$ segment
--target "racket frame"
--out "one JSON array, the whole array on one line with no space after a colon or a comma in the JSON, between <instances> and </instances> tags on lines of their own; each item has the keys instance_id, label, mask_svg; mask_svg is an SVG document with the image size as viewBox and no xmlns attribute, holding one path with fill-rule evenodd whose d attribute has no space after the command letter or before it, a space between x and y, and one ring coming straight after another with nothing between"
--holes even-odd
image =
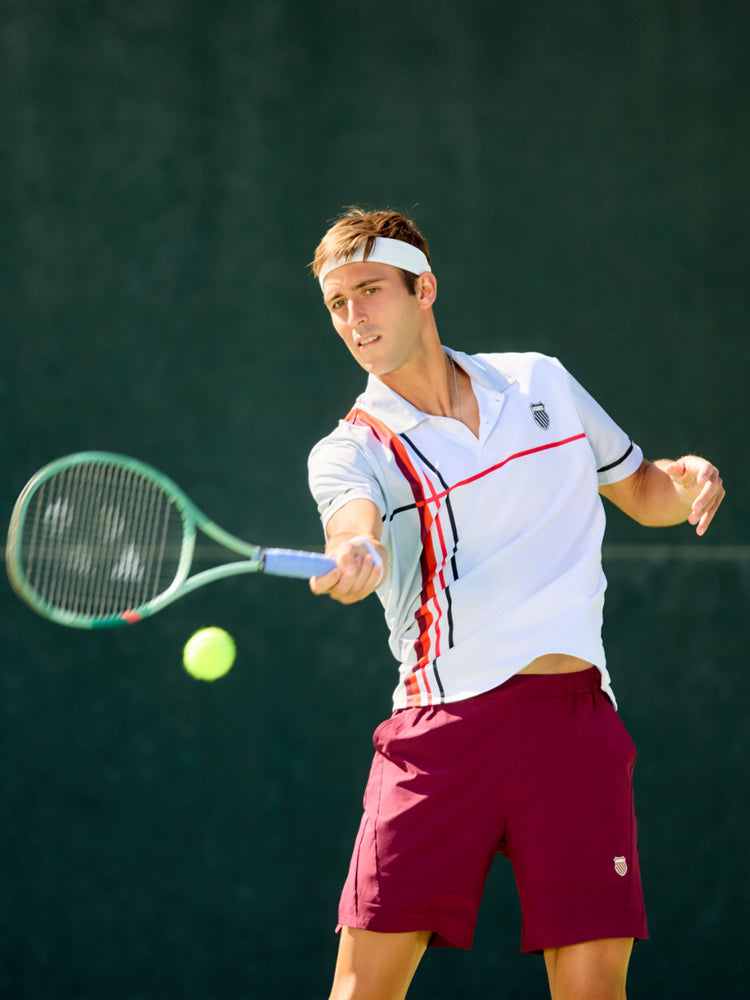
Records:
<instances>
[{"instance_id":1,"label":"racket frame","mask_svg":"<svg viewBox=\"0 0 750 1000\"><path fill-rule=\"evenodd\" d=\"M266 552L261 546L249 543L224 530L204 514L175 482L159 470L137 459L104 451L84 451L61 457L41 468L28 482L19 496L12 513L6 547L6 565L9 579L14 590L31 608L44 617L61 625L86 629L95 629L134 623L154 614L177 599L205 584L238 574L263 572ZM29 502L44 484L63 471L83 464L90 465L115 466L127 472L142 476L160 488L173 503L182 520L182 544L178 566L174 579L167 589L143 604L112 615L93 615L62 609L43 598L31 583L25 570L21 550L23 531L29 511ZM194 558L196 537L199 530L222 546L243 556L242 560L221 564L188 576Z\"/></svg>"}]
</instances>

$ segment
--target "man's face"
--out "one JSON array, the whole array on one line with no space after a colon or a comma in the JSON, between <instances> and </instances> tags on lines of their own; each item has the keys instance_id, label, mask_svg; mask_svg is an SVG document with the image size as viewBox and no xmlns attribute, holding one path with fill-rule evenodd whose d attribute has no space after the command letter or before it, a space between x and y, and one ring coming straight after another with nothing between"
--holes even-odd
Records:
<instances>
[{"instance_id":1,"label":"man's face","mask_svg":"<svg viewBox=\"0 0 750 1000\"><path fill-rule=\"evenodd\" d=\"M418 295L409 294L402 272L392 265L364 261L344 265L331 272L324 282L323 295L335 329L359 364L369 373L381 377L400 371L406 365L418 359L422 348L422 332L425 314Z\"/></svg>"}]
</instances>

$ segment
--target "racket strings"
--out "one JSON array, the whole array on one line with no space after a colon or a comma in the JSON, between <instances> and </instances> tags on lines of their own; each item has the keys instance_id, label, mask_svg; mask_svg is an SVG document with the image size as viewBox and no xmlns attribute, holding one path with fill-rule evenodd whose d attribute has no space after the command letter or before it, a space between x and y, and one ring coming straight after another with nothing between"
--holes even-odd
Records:
<instances>
[{"instance_id":1,"label":"racket strings","mask_svg":"<svg viewBox=\"0 0 750 1000\"><path fill-rule=\"evenodd\" d=\"M183 539L183 520L171 497L161 487L136 472L122 467L94 463L64 469L41 485L30 501L31 507L24 522L21 543L26 578L42 600L55 607L75 614L102 617L120 614L150 601L169 589L179 573Z\"/></svg>"}]
</instances>

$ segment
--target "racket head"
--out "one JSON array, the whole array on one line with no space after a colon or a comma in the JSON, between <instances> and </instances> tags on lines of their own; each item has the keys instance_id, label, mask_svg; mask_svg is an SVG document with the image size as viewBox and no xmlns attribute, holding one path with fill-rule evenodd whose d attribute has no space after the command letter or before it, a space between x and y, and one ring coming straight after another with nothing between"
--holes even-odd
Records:
<instances>
[{"instance_id":1,"label":"racket head","mask_svg":"<svg viewBox=\"0 0 750 1000\"><path fill-rule=\"evenodd\" d=\"M39 614L60 624L84 629L132 623L155 612L173 600L190 571L195 544L196 526L204 517L172 480L151 466L126 456L94 451L67 455L40 469L27 483L13 508L6 547L6 562L9 581L18 595Z\"/></svg>"}]
</instances>

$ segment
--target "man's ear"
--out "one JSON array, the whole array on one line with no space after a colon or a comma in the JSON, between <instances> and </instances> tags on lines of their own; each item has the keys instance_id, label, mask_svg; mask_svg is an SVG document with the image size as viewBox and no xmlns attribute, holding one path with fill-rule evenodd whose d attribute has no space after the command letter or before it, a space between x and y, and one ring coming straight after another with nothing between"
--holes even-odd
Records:
<instances>
[{"instance_id":1,"label":"man's ear","mask_svg":"<svg viewBox=\"0 0 750 1000\"><path fill-rule=\"evenodd\" d=\"M433 273L429 272L424 272L416 278L415 293L417 297L420 308L427 309L433 306L436 299L437 293L437 282Z\"/></svg>"}]
</instances>

